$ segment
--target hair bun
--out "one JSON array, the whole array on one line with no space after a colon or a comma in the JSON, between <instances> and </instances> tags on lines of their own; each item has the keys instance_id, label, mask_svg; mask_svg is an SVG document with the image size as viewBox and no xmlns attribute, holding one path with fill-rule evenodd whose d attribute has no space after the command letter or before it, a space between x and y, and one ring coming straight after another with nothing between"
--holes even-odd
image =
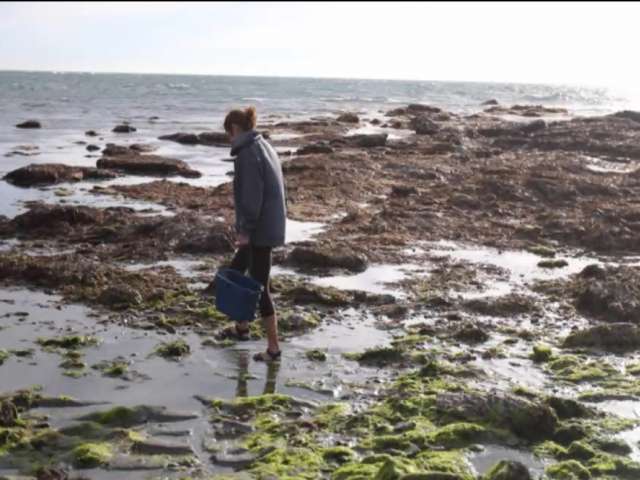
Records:
<instances>
[{"instance_id":1,"label":"hair bun","mask_svg":"<svg viewBox=\"0 0 640 480\"><path fill-rule=\"evenodd\" d=\"M245 114L245 119L246 123L245 125L247 130L253 129L256 127L257 121L257 114L256 109L254 106L247 107L244 112Z\"/></svg>"}]
</instances>

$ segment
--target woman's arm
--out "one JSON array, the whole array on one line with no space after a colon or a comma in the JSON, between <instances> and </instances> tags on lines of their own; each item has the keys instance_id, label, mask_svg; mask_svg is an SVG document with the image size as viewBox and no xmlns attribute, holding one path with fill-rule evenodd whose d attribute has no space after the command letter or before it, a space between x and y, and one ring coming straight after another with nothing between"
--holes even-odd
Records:
<instances>
[{"instance_id":1,"label":"woman's arm","mask_svg":"<svg viewBox=\"0 0 640 480\"><path fill-rule=\"evenodd\" d=\"M250 236L257 227L258 222L262 208L264 188L264 180L263 167L259 158L252 149L245 149L240 154L237 162L238 168L238 184L239 188L238 197L238 211L236 213L236 229L238 234L245 234Z\"/></svg>"}]
</instances>

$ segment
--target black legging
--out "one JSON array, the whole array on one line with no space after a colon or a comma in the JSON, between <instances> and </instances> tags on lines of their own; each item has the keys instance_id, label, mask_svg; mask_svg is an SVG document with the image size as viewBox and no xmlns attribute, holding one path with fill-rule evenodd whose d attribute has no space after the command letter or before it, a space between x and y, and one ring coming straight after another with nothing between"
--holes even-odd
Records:
<instances>
[{"instance_id":1,"label":"black legging","mask_svg":"<svg viewBox=\"0 0 640 480\"><path fill-rule=\"evenodd\" d=\"M251 245L247 245L239 248L236 252L230 266L231 269L236 270L244 274L248 270L251 277L262 284L264 288L260 300L260 312L262 317L268 317L274 315L275 312L269 287L270 279L270 272L272 260L272 247L267 247Z\"/></svg>"}]
</instances>

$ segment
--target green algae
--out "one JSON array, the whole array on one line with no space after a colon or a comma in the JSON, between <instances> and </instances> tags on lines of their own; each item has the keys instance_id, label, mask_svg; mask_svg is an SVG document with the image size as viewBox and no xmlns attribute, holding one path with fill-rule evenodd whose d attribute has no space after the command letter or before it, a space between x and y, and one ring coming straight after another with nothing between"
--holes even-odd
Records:
<instances>
[{"instance_id":1,"label":"green algae","mask_svg":"<svg viewBox=\"0 0 640 480\"><path fill-rule=\"evenodd\" d=\"M316 408L313 404L295 399L287 395L279 394L264 394L264 395L244 397L239 397L231 401L215 399L211 401L211 407L221 413L230 414L242 417L255 417L260 414L278 412L289 412L295 406Z\"/></svg>"},{"instance_id":2,"label":"green algae","mask_svg":"<svg viewBox=\"0 0 640 480\"><path fill-rule=\"evenodd\" d=\"M496 464L483 476L483 480L532 480L527 468L523 464L516 462L502 460Z\"/></svg>"},{"instance_id":3,"label":"green algae","mask_svg":"<svg viewBox=\"0 0 640 480\"><path fill-rule=\"evenodd\" d=\"M563 268L567 266L568 266L568 262L566 260L560 259L558 260L544 260L538 263L538 267L541 268L550 269Z\"/></svg>"},{"instance_id":4,"label":"green algae","mask_svg":"<svg viewBox=\"0 0 640 480\"><path fill-rule=\"evenodd\" d=\"M331 480L371 480L378 472L380 468L377 464L354 463L345 465L335 470L331 476Z\"/></svg>"},{"instance_id":5,"label":"green algae","mask_svg":"<svg viewBox=\"0 0 640 480\"><path fill-rule=\"evenodd\" d=\"M615 376L619 376L619 372L613 367L604 361L598 362L584 359L574 355L563 355L549 361L546 368L557 377L562 380L573 383L579 383L589 381L611 380Z\"/></svg>"},{"instance_id":6,"label":"green algae","mask_svg":"<svg viewBox=\"0 0 640 480\"><path fill-rule=\"evenodd\" d=\"M327 360L327 356L326 352L318 349L314 349L306 352L305 355L308 360L320 362L324 362Z\"/></svg>"},{"instance_id":7,"label":"green algae","mask_svg":"<svg viewBox=\"0 0 640 480\"><path fill-rule=\"evenodd\" d=\"M86 347L96 345L98 341L97 337L86 335L70 335L72 336L67 336L52 338L39 338L35 341L43 347L64 349L65 350L75 350Z\"/></svg>"},{"instance_id":8,"label":"green algae","mask_svg":"<svg viewBox=\"0 0 640 480\"><path fill-rule=\"evenodd\" d=\"M77 446L71 453L73 463L76 468L94 468L107 464L113 455L111 446L107 443L88 443Z\"/></svg>"},{"instance_id":9,"label":"green algae","mask_svg":"<svg viewBox=\"0 0 640 480\"><path fill-rule=\"evenodd\" d=\"M587 443L583 441L575 441L570 444L566 454L566 458L582 461L588 460L596 456L597 454L596 450Z\"/></svg>"},{"instance_id":10,"label":"green algae","mask_svg":"<svg viewBox=\"0 0 640 480\"><path fill-rule=\"evenodd\" d=\"M158 346L156 348L154 352L158 355L164 358L173 359L178 359L188 355L191 353L191 348L184 340L180 339L170 342L163 342Z\"/></svg>"},{"instance_id":11,"label":"green algae","mask_svg":"<svg viewBox=\"0 0 640 480\"><path fill-rule=\"evenodd\" d=\"M427 440L430 444L437 445L446 448L460 448L480 441L487 436L487 429L480 425L474 423L462 422L448 424L438 429L428 435Z\"/></svg>"},{"instance_id":12,"label":"green algae","mask_svg":"<svg viewBox=\"0 0 640 480\"><path fill-rule=\"evenodd\" d=\"M312 480L317 479L321 468L324 464L322 457L316 451L308 448L291 447L287 448L278 448L259 459L248 471L260 478L274 477L283 480L305 479Z\"/></svg>"},{"instance_id":13,"label":"green algae","mask_svg":"<svg viewBox=\"0 0 640 480\"><path fill-rule=\"evenodd\" d=\"M457 475L462 480L474 480L474 475L462 451L442 451L440 452L430 451L419 453L415 460L422 471L433 472L439 472Z\"/></svg>"},{"instance_id":14,"label":"green algae","mask_svg":"<svg viewBox=\"0 0 640 480\"><path fill-rule=\"evenodd\" d=\"M65 370L62 374L65 376L76 379L81 378L87 375L88 375L88 371L85 369L68 369L70 370Z\"/></svg>"},{"instance_id":15,"label":"green algae","mask_svg":"<svg viewBox=\"0 0 640 480\"><path fill-rule=\"evenodd\" d=\"M103 425L115 427L121 427L126 428L140 423L142 418L144 415L143 409L137 407L133 408L121 406L118 406L102 412L95 412L89 415L84 419Z\"/></svg>"},{"instance_id":16,"label":"green algae","mask_svg":"<svg viewBox=\"0 0 640 480\"><path fill-rule=\"evenodd\" d=\"M401 458L395 458L387 459L380 468L373 480L396 480L408 474L418 473L417 467L411 461Z\"/></svg>"},{"instance_id":17,"label":"green algae","mask_svg":"<svg viewBox=\"0 0 640 480\"><path fill-rule=\"evenodd\" d=\"M527 249L529 252L542 257L551 258L555 257L556 253L556 251L549 247L548 247L541 245L537 245L530 247Z\"/></svg>"},{"instance_id":18,"label":"green algae","mask_svg":"<svg viewBox=\"0 0 640 480\"><path fill-rule=\"evenodd\" d=\"M66 436L83 438L90 440L100 440L108 438L110 436L112 431L101 424L96 422L83 422L59 429L60 433Z\"/></svg>"},{"instance_id":19,"label":"green algae","mask_svg":"<svg viewBox=\"0 0 640 480\"><path fill-rule=\"evenodd\" d=\"M546 468L545 472L548 477L554 480L588 480L592 478L589 470L580 463L575 460L567 460L550 466Z\"/></svg>"},{"instance_id":20,"label":"green algae","mask_svg":"<svg viewBox=\"0 0 640 480\"><path fill-rule=\"evenodd\" d=\"M115 360L113 361L108 361L102 362L92 366L93 369L101 371L105 376L110 377L116 378L125 376L128 372L128 365L125 361Z\"/></svg>"},{"instance_id":21,"label":"green algae","mask_svg":"<svg viewBox=\"0 0 640 480\"><path fill-rule=\"evenodd\" d=\"M351 448L340 446L323 449L321 454L323 459L326 463L333 464L337 464L341 465L351 461L356 457L356 454Z\"/></svg>"},{"instance_id":22,"label":"green algae","mask_svg":"<svg viewBox=\"0 0 640 480\"><path fill-rule=\"evenodd\" d=\"M0 349L0 365L2 365L9 357L10 355L8 354L10 353L5 350Z\"/></svg>"},{"instance_id":23,"label":"green algae","mask_svg":"<svg viewBox=\"0 0 640 480\"><path fill-rule=\"evenodd\" d=\"M539 363L543 363L549 361L552 356L552 351L550 346L542 344L537 344L533 346L533 351L531 357L534 362Z\"/></svg>"},{"instance_id":24,"label":"green algae","mask_svg":"<svg viewBox=\"0 0 640 480\"><path fill-rule=\"evenodd\" d=\"M343 355L347 359L356 361L364 365L381 367L383 366L402 363L407 360L407 353L403 348L393 347L378 347L365 350L364 352L358 353L347 353Z\"/></svg>"}]
</instances>

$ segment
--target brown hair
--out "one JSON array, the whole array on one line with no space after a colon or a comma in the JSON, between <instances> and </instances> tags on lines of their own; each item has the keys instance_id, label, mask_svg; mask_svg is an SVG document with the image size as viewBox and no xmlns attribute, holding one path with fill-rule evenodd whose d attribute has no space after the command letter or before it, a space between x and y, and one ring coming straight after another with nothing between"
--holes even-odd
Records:
<instances>
[{"instance_id":1,"label":"brown hair","mask_svg":"<svg viewBox=\"0 0 640 480\"><path fill-rule=\"evenodd\" d=\"M255 107L251 106L243 110L235 109L230 111L226 116L224 122L224 128L226 132L230 132L233 124L239 126L244 132L255 128L257 120L257 115Z\"/></svg>"}]
</instances>

